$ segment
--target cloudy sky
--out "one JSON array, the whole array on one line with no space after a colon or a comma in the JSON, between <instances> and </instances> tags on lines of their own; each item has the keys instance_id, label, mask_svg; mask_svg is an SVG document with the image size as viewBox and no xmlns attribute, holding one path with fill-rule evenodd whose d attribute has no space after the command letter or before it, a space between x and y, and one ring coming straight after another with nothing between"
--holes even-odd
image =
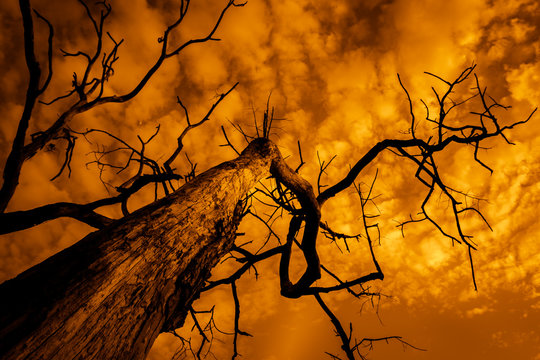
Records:
<instances>
[{"instance_id":1,"label":"cloudy sky","mask_svg":"<svg viewBox=\"0 0 540 360\"><path fill-rule=\"evenodd\" d=\"M503 124L525 119L540 102L540 4L534 0L371 1L251 0L245 6L229 11L216 35L222 41L195 45L165 64L135 99L123 105L109 105L74 118L72 129L100 128L112 132L137 145L137 135L148 138L159 124L162 130L146 151L161 160L170 154L186 121L175 99L179 95L193 119L201 118L218 95L238 81L240 85L218 108L209 122L186 137L185 151L201 170L233 157L235 153L218 145L225 143L219 128L224 125L238 149L246 146L241 136L232 129L231 122L241 124L252 135L254 114L260 119L269 97L279 119L271 137L292 165L298 164L297 140L301 141L305 164L300 174L316 185L319 159L327 161L337 155L323 180L326 185L338 181L351 165L376 143L386 138L405 138L410 123L407 100L397 80L398 72L411 95L418 119L425 118L420 98L433 105L432 86L442 86L424 70L452 81L466 67L477 63L476 74L493 98L513 108L500 114ZM381 245L375 249L386 280L371 285L385 295L372 306L342 294L324 297L344 324L352 322L356 339L398 335L426 352L404 349L399 343L377 343L369 354L372 359L518 359L540 359L540 251L538 221L540 161L539 116L507 134L514 146L495 140L478 156L495 171L492 175L474 161L472 148L452 148L440 158L441 174L450 185L481 198L480 207L493 229L493 233L472 216L464 222L479 248L474 255L478 292L474 291L465 247L454 245L427 226L410 224L403 239L395 223L417 213L426 190L414 178L414 169L388 152L367 168L358 181L369 184L378 169L375 191L381 231ZM247 359L323 359L325 351L339 355L339 344L330 323L312 298L289 300L280 297L276 275L277 263L270 261L259 269L262 275L257 282L250 275L238 285L242 307L241 327L255 336L240 339L240 353ZM179 12L174 0L114 0L107 30L117 40L124 39L108 93L124 93L134 86L159 55L158 38ZM61 164L63 143L25 163L19 188L8 209L20 210L58 201L85 202L107 196L107 188L101 183L89 152L108 139L94 138L92 144L78 138L70 178L64 175L51 183ZM0 64L1 82L0 161L5 162L22 108L27 77L22 48L22 29L16 1L0 3ZM71 52L90 51L95 44L92 27L78 1L35 1L31 4L55 25L55 75L44 100L49 100L69 90L73 73L82 71L82 59L62 57L59 48ZM92 229L74 221L61 219L18 233L0 237L0 281L6 280L80 239ZM342 254L337 247L321 237L318 244L322 259L345 279L372 271L364 244L352 244L350 253ZM358 234L361 228L358 200L350 190L325 205L322 218L338 231ZM226 1L194 0L183 27L172 38L176 42L207 34ZM228 289L214 291L194 305L196 309L206 309L216 304L218 326L227 331L232 330L232 302ZM37 106L30 132L43 130L70 101L50 107ZM165 334L156 341L150 359L170 359L180 342ZM211 348L218 358L231 353L230 337L221 335ZM266 233L255 224L247 223L245 240L261 241ZM40 59L46 52L46 28L37 22ZM455 98L469 94L474 83L466 83ZM474 119L465 111L457 111L455 121ZM433 207L442 214L448 207L443 199ZM181 169L188 169L183 156L174 164ZM214 274L225 274L231 266L226 264ZM118 215L118 209L106 209L108 215ZM286 224L276 224L283 237Z\"/></svg>"}]
</instances>

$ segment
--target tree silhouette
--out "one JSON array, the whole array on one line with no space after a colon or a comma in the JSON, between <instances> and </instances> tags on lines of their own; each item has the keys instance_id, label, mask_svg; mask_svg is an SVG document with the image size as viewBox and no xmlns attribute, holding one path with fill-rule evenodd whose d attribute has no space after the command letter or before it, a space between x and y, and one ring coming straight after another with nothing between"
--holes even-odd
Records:
<instances>
[{"instance_id":1,"label":"tree silhouette","mask_svg":"<svg viewBox=\"0 0 540 360\"><path fill-rule=\"evenodd\" d=\"M178 336L182 344L177 357L190 352L196 358L201 358L215 328L211 321L206 325L200 323L191 303L205 292L219 286L230 286L235 306L233 346L233 359L238 356L238 335L250 335L239 328L240 308L236 282L258 263L278 256L281 295L288 298L313 296L333 325L348 359L365 358L365 351L376 341L397 341L414 348L399 336L356 339L342 324L323 299L323 294L344 291L359 299L379 297L367 284L385 278L373 247L379 243L380 232L373 209L376 175L368 185L358 182L363 170L383 152L392 152L398 161L412 163L416 169L415 178L427 188L419 213L398 225L403 230L409 223L429 222L444 236L468 250L473 284L476 289L472 252L477 247L462 225L464 215L474 213L489 225L471 195L449 187L441 177L436 155L457 146L472 146L475 161L487 170L492 171L477 155L488 139L502 139L511 145L507 135L509 130L528 121L536 110L523 120L509 123L500 118L501 111L508 108L489 96L481 86L473 64L451 81L426 72L445 89L433 90L436 102L429 105L422 100L426 112L422 127L415 113L411 96L398 76L410 109L410 128L401 138L380 140L352 166L337 183L327 187L321 184L321 178L332 161L320 161L318 182L315 187L299 174L304 163L299 142L298 149L301 162L295 170L289 166L270 137L275 121L273 110L268 104L262 119L251 134L238 125L234 125L249 145L242 151L238 151L222 127L226 145L239 155L198 175L194 163L186 174L179 174L173 165L183 149L183 140L191 130L204 124L223 100L237 87L238 82L218 96L201 120L193 121L186 106L177 98L187 123L165 160L149 158L145 150L159 131L133 145L112 132L96 128L77 131L70 127L73 117L109 103L124 103L136 97L165 62L195 44L220 40L214 36L228 10L245 4L229 0L206 35L176 44L173 35L188 13L190 0L181 0L178 19L166 28L158 41L161 51L155 62L129 92L112 95L106 84L113 75L123 40L117 40L104 29L112 7L105 1L92 7L79 0L94 28L96 43L92 53L62 51L64 57L80 57L86 64L83 71L73 73L72 87L65 95L43 100L53 76L54 27L43 15L32 9L28 0L19 0L24 30L24 49L29 78L23 110L3 173L4 182L0 191L0 232L4 234L26 229L60 217L70 217L98 229L73 245L0 285L0 305L4 311L0 316L0 356L7 358L66 358L127 359L144 358L160 332L172 332ZM112 188L116 194L87 203L58 202L23 211L5 211L16 191L23 164L60 141L66 142L64 160L53 180L71 170L71 161L77 138L99 136L116 145L112 148L96 147L93 162L103 174L111 171L134 174ZM348 249L349 241L365 241L375 270L353 280L343 280L331 270L331 265L320 263L317 242L319 233ZM363 233L350 235L338 232L320 218L327 200L352 187L356 190L362 211ZM248 215L264 223L270 233L256 253L235 241L239 224ZM66 108L47 129L27 136L37 102L44 106L65 102ZM37 60L33 21L42 21L49 28L46 67ZM452 224L441 224L431 214L426 204L437 195L448 199ZM210 279L211 270L228 253L239 265L230 276L220 279ZM128 200L148 185L154 185L154 201L133 211L128 209ZM174 331L183 325L189 314L203 340L198 347ZM290 262L294 246L300 249L306 265L296 280L290 275L297 266ZM272 226L275 218L286 215L290 223L284 241ZM115 220L95 211L108 205L119 205L124 216ZM455 121L447 116L464 107L471 112ZM124 163L117 163L114 156L119 153L128 154ZM268 215L262 216L254 208L268 207ZM473 92L459 92L472 84ZM279 241L274 245L268 241L272 235ZM328 281L323 284L316 281L323 277Z\"/></svg>"}]
</instances>

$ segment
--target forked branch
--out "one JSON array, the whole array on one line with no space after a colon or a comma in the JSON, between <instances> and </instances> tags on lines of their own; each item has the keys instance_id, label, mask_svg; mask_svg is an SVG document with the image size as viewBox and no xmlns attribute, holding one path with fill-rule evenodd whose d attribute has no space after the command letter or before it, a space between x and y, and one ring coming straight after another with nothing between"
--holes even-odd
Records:
<instances>
[{"instance_id":1,"label":"forked branch","mask_svg":"<svg viewBox=\"0 0 540 360\"><path fill-rule=\"evenodd\" d=\"M54 140L63 137L63 133L74 116L106 103L122 103L130 100L140 93L167 58L173 57L191 45L211 41L218 41L215 35L227 11L232 7L239 7L245 4L229 0L220 13L216 21L207 35L187 41L180 45L174 45L169 41L171 32L178 28L186 16L191 0L181 0L179 17L169 26L158 40L161 46L160 54L154 64L145 73L137 84L126 94L105 96L105 84L115 72L114 66L119 58L118 52L123 40L116 41L112 35L105 30L105 24L111 11L111 6L105 1L97 3L100 10L99 17L94 16L92 9L82 0L78 0L84 8L87 16L94 29L97 42L92 55L81 51L69 52L61 50L65 56L84 57L87 63L82 74L73 73L72 90L49 101L43 101L42 104L50 104L76 96L71 105L45 130L39 132L26 144L25 139L35 103L48 87L53 74L52 59L53 27L47 19L37 12L35 14L49 26L48 55L48 75L40 87L41 74L40 65L35 57L34 30L30 0L19 0L23 20L25 57L28 69L30 74L24 109L20 119L10 154L7 158L3 173L4 182L0 191L0 213L4 212L16 189L23 163ZM113 45L107 53L104 49L105 34ZM65 154L70 154L73 149L70 142ZM100 61L101 69L94 70ZM69 165L69 159L63 166Z\"/></svg>"}]
</instances>

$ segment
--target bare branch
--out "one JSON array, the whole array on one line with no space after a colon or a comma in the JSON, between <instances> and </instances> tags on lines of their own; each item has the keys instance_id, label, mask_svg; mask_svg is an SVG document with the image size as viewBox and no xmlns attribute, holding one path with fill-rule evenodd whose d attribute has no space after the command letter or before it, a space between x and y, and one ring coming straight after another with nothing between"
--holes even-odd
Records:
<instances>
[{"instance_id":1,"label":"bare branch","mask_svg":"<svg viewBox=\"0 0 540 360\"><path fill-rule=\"evenodd\" d=\"M413 139L416 138L415 133L415 114L414 114L412 101L410 97L409 93L403 84L399 75L400 74L397 74L398 80L400 85L406 94L409 106L409 110L411 117L411 124L410 129L411 135Z\"/></svg>"},{"instance_id":2,"label":"bare branch","mask_svg":"<svg viewBox=\"0 0 540 360\"><path fill-rule=\"evenodd\" d=\"M236 359L239 354L238 351L238 344L237 346L238 335L248 336L251 337L252 335L246 332L239 329L240 307L235 281L231 282L231 286L234 303L235 314L234 319L234 326L233 351L232 360Z\"/></svg>"},{"instance_id":3,"label":"bare branch","mask_svg":"<svg viewBox=\"0 0 540 360\"><path fill-rule=\"evenodd\" d=\"M236 87L240 83L236 82L227 92L220 94L217 101L213 104L206 114L201 120L196 123L192 124L190 122L188 113L187 109L180 100L181 99L177 98L180 105L184 110L186 116L186 120L188 125L181 133L177 140L177 147L174 151L172 155L164 162L164 166L168 172L172 172L171 164L176 158L183 148L183 139L189 131L201 125L209 120L210 116L223 99L229 95Z\"/></svg>"},{"instance_id":4,"label":"bare branch","mask_svg":"<svg viewBox=\"0 0 540 360\"><path fill-rule=\"evenodd\" d=\"M295 170L296 173L298 173L300 169L305 163L302 157L302 154L300 142L298 139L298 150L300 159L300 163L296 169Z\"/></svg>"},{"instance_id":5,"label":"bare branch","mask_svg":"<svg viewBox=\"0 0 540 360\"><path fill-rule=\"evenodd\" d=\"M43 93L47 88L51 80L53 73L53 59L52 52L54 33L54 29L51 23L37 11L34 9L34 13L42 20L46 23L49 29L48 44L48 73L47 77L45 81L38 91L39 95Z\"/></svg>"},{"instance_id":6,"label":"bare branch","mask_svg":"<svg viewBox=\"0 0 540 360\"><path fill-rule=\"evenodd\" d=\"M34 105L38 97L46 88L52 75L52 62L49 61L49 75L43 86L39 87L41 71L35 56L33 35L34 31L30 5L28 0L20 0L20 6L23 17L26 62L29 70L30 76L25 105L11 151L4 168L4 182L0 191L0 212L4 212L15 191L24 161L32 157L49 143L60 135L63 129L71 120L75 116L105 103L119 103L128 101L139 93L166 59L177 54L191 44L200 43L216 40L213 36L220 24L228 8L243 6L230 0L220 14L210 33L205 37L190 40L168 53L169 39L169 33L179 25L185 17L189 3L182 2L179 18L165 30L164 35L160 38L161 52L155 63L146 73L135 87L126 94L103 97L104 89L104 84L114 72L114 63L118 60L117 51L123 40L117 41L108 33L107 34L113 44L112 50L107 54L102 51L103 28L106 19L110 13L111 9L110 5L105 2L98 3L103 7L98 20L93 16L89 8L83 0L78 0L86 11L88 17L93 24L97 39L97 43L93 56L81 52L71 53L64 52L68 56L85 56L88 62L81 80L74 73L73 89L65 95L57 97L46 103L50 104L78 93L79 100L58 116L57 120L46 130L41 132L39 136L33 137L31 142L25 145L24 141ZM91 70L99 58L103 59L101 63L102 69L100 78L89 80ZM49 50L52 45L52 26L49 26ZM93 100L88 99L99 88ZM47 20L38 14L38 16L50 25Z\"/></svg>"},{"instance_id":7,"label":"bare branch","mask_svg":"<svg viewBox=\"0 0 540 360\"><path fill-rule=\"evenodd\" d=\"M4 182L0 190L0 213L4 212L16 189L21 170L25 157L24 150L25 138L34 106L40 91L39 84L41 76L41 69L35 55L34 42L34 29L31 8L28 0L20 0L19 4L22 16L24 35L24 47L26 64L29 72L29 79L24 107L13 143L4 168L3 175Z\"/></svg>"},{"instance_id":8,"label":"bare branch","mask_svg":"<svg viewBox=\"0 0 540 360\"><path fill-rule=\"evenodd\" d=\"M404 348L409 347L415 350L422 351L427 351L426 349L418 348L403 340L402 336L385 336L387 337L375 338L365 338L360 341L354 345L352 349L359 352L359 348L362 347L368 348L368 351L372 350L374 343L379 342L384 342L389 343L391 339L403 344Z\"/></svg>"},{"instance_id":9,"label":"bare branch","mask_svg":"<svg viewBox=\"0 0 540 360\"><path fill-rule=\"evenodd\" d=\"M40 224L47 221L62 217L70 217L85 223L93 227L102 228L110 224L115 221L93 211L101 207L119 203L126 199L146 185L155 182L161 182L168 179L179 179L180 175L170 174L162 174L160 175L143 175L136 180L129 188L123 189L119 195L94 201L86 204L80 204L61 202L43 206L30 210L12 212L0 214L0 234L4 234L29 228Z\"/></svg>"},{"instance_id":10,"label":"bare branch","mask_svg":"<svg viewBox=\"0 0 540 360\"><path fill-rule=\"evenodd\" d=\"M330 319L335 329L338 336L339 336L342 343L341 349L345 352L348 360L353 360L355 359L353 351L350 346L350 337L346 333L341 324L339 320L334 314L328 307L322 299L320 295L317 292L314 296L320 306L326 314Z\"/></svg>"},{"instance_id":11,"label":"bare branch","mask_svg":"<svg viewBox=\"0 0 540 360\"><path fill-rule=\"evenodd\" d=\"M230 141L227 135L223 126L221 126L221 129L223 134L225 138L227 143L223 145L219 145L223 147L227 146L231 148L237 155L241 155L240 154L233 145Z\"/></svg>"}]
</instances>

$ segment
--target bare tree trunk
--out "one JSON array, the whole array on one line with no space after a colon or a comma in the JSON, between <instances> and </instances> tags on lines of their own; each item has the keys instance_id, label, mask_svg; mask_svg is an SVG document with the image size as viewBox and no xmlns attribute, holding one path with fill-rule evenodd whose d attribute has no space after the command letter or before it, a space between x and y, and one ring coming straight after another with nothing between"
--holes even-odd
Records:
<instances>
[{"instance_id":1,"label":"bare tree trunk","mask_svg":"<svg viewBox=\"0 0 540 360\"><path fill-rule=\"evenodd\" d=\"M238 203L260 179L268 175L275 148L267 140L255 141L236 159L208 170L172 194L135 212L104 229L90 234L77 243L16 277L0 285L0 358L13 359L143 359L159 333L182 326L189 307L218 261L232 246L242 210Z\"/></svg>"}]
</instances>

